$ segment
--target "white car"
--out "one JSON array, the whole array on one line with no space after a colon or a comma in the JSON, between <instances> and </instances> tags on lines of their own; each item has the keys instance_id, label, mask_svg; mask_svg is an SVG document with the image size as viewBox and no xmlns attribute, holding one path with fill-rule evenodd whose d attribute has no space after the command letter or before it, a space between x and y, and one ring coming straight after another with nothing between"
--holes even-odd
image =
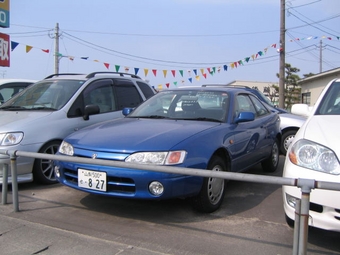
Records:
<instances>
[{"instance_id":1,"label":"white car","mask_svg":"<svg viewBox=\"0 0 340 255\"><path fill-rule=\"evenodd\" d=\"M304 125L300 128L295 137L288 150L284 166L283 177L294 178L304 178L319 181L335 182L340 183L340 167L339 163L340 149L340 137L339 133L340 113L340 79L334 79L324 89L313 108L308 107L308 105L301 104L293 105L292 110L293 113L309 116ZM320 189L312 189L310 198L309 225L318 228L340 232L340 191L335 191ZM301 189L296 187L288 186L283 186L283 196L284 210L286 217L287 223L292 226L294 220L296 200L301 198Z\"/></svg>"},{"instance_id":2,"label":"white car","mask_svg":"<svg viewBox=\"0 0 340 255\"><path fill-rule=\"evenodd\" d=\"M2 104L11 98L16 94L30 85L36 82L36 80L22 79L0 79L0 104Z\"/></svg>"}]
</instances>

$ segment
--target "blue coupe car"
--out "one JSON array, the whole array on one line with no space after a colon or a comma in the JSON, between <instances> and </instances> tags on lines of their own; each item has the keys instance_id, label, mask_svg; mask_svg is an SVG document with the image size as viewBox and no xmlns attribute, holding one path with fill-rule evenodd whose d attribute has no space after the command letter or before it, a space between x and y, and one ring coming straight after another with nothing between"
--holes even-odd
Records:
<instances>
[{"instance_id":1,"label":"blue coupe car","mask_svg":"<svg viewBox=\"0 0 340 255\"><path fill-rule=\"evenodd\" d=\"M252 93L242 88L224 87L193 87L187 88L183 87L159 92L136 108L132 109L127 108L122 111L126 114L124 118L103 122L78 131L64 139L57 154L77 157L92 158L141 164L172 166L220 171L243 172L261 162L265 172L274 172L277 168L279 161L279 152L281 137L279 115L271 111ZM218 209L222 203L225 194L226 180L217 178L209 178L110 166L82 164L71 162L55 161L55 174L60 183L70 187L90 193L125 198L150 199L189 198L195 209L204 212L212 212Z\"/></svg>"}]
</instances>

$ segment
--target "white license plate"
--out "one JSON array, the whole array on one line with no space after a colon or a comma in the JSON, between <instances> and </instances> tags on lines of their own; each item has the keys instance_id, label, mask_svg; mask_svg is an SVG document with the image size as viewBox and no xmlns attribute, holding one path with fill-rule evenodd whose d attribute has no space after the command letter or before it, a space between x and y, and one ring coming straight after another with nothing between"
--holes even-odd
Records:
<instances>
[{"instance_id":1,"label":"white license plate","mask_svg":"<svg viewBox=\"0 0 340 255\"><path fill-rule=\"evenodd\" d=\"M89 170L82 169L78 169L78 186L81 187L94 190L102 191L106 191L107 182L106 179L106 172L93 171Z\"/></svg>"}]
</instances>

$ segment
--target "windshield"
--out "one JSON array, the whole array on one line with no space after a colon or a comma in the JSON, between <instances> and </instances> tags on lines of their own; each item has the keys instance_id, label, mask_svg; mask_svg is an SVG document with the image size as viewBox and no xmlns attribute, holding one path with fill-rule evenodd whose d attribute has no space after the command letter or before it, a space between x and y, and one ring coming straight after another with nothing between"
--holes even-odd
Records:
<instances>
[{"instance_id":1,"label":"windshield","mask_svg":"<svg viewBox=\"0 0 340 255\"><path fill-rule=\"evenodd\" d=\"M73 80L58 80L50 81L45 80L37 83L29 87L21 93L11 99L4 104L0 106L0 109L29 110L59 110L65 105L85 81Z\"/></svg>"},{"instance_id":2,"label":"windshield","mask_svg":"<svg viewBox=\"0 0 340 255\"><path fill-rule=\"evenodd\" d=\"M324 96L315 114L318 115L340 115L340 82L334 82L329 88L325 95Z\"/></svg>"},{"instance_id":3,"label":"windshield","mask_svg":"<svg viewBox=\"0 0 340 255\"><path fill-rule=\"evenodd\" d=\"M216 121L220 122L226 120L227 111L229 104L229 96L226 92L208 91L180 90L166 91L158 93L133 111L128 117L149 118L185 119L186 120Z\"/></svg>"}]
</instances>

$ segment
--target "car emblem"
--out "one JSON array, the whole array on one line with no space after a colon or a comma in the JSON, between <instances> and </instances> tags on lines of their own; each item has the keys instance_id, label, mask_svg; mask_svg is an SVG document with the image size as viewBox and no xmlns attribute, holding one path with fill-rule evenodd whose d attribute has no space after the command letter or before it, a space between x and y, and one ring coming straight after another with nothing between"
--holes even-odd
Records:
<instances>
[{"instance_id":1,"label":"car emblem","mask_svg":"<svg viewBox=\"0 0 340 255\"><path fill-rule=\"evenodd\" d=\"M93 154L92 157L92 159L96 159L97 158L97 154Z\"/></svg>"}]
</instances>

